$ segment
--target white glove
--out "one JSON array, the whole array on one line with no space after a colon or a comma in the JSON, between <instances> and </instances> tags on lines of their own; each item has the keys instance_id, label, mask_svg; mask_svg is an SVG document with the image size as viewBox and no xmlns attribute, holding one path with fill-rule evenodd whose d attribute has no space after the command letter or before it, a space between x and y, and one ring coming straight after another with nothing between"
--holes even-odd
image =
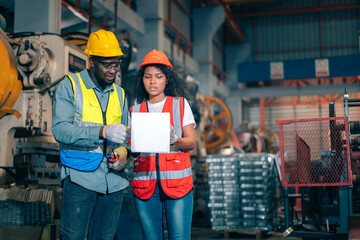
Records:
<instances>
[{"instance_id":1,"label":"white glove","mask_svg":"<svg viewBox=\"0 0 360 240\"><path fill-rule=\"evenodd\" d=\"M127 162L127 156L128 150L124 147L120 147L114 150L114 154L120 158L115 162L111 163L109 161L108 167L113 169L117 171L121 171L123 169Z\"/></svg>"},{"instance_id":2,"label":"white glove","mask_svg":"<svg viewBox=\"0 0 360 240\"><path fill-rule=\"evenodd\" d=\"M113 124L109 125L105 125L103 129L103 137L113 142L122 144L123 143L130 139L130 135L131 133L129 128L121 124Z\"/></svg>"},{"instance_id":3,"label":"white glove","mask_svg":"<svg viewBox=\"0 0 360 240\"><path fill-rule=\"evenodd\" d=\"M177 142L179 137L176 135L174 127L170 124L170 144L173 144Z\"/></svg>"}]
</instances>

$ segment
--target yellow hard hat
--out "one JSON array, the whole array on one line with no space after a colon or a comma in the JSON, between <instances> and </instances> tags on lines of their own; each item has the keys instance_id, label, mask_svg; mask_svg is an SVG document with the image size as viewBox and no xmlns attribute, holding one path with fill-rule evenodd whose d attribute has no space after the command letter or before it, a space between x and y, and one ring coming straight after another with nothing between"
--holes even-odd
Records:
<instances>
[{"instance_id":1,"label":"yellow hard hat","mask_svg":"<svg viewBox=\"0 0 360 240\"><path fill-rule=\"evenodd\" d=\"M101 29L97 31L92 33L88 39L84 53L88 55L106 57L115 57L123 55L123 53L120 48L119 43L115 36L111 31L108 31Z\"/></svg>"}]
</instances>

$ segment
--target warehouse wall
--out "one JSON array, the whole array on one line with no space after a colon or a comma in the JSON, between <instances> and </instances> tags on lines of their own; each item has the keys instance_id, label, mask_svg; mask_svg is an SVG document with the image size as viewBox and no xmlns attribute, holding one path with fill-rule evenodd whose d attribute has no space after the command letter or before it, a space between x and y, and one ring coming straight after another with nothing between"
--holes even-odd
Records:
<instances>
[{"instance_id":1,"label":"warehouse wall","mask_svg":"<svg viewBox=\"0 0 360 240\"><path fill-rule=\"evenodd\" d=\"M297 119L312 118L329 117L329 104L320 104L318 105L308 105L286 106L281 106L265 107L265 126L272 129L278 133L279 131L279 127L276 123L276 120L281 119ZM248 109L248 116L247 120L252 128L256 128L260 127L260 109L259 104L253 103ZM360 111L358 107L349 108L349 115L351 121L360 121ZM344 107L342 102L335 102L335 108L336 116L344 116ZM349 97L352 98L357 98L357 94L350 94Z\"/></svg>"},{"instance_id":2,"label":"warehouse wall","mask_svg":"<svg viewBox=\"0 0 360 240\"><path fill-rule=\"evenodd\" d=\"M289 0L287 1L278 1L273 4L257 8L255 12L280 12L288 10L296 10L316 8L332 8L333 10L327 11L285 14L280 14L269 16L239 18L238 23L245 32L246 40L250 48L250 53L245 62L273 61L340 56L359 55L360 14L358 9L337 10L336 5L344 6L350 4L359 5L358 0ZM323 117L328 117L328 105L325 100L320 104L321 99L327 99L323 96L311 96L293 97L277 97L273 100L278 106L265 107L265 126L278 131L278 127L275 123L277 119L293 119ZM252 127L260 127L260 116L259 99L253 99L246 103L246 111L242 120L249 121ZM320 79L306 79L306 85L320 85L325 87L329 84L342 84L343 79ZM336 112L338 116L344 116L343 97L342 91L336 100ZM359 121L359 108L350 108L350 120ZM266 83L270 86L284 86L284 81ZM359 98L358 94L351 94L352 98ZM244 14L249 10L244 9ZM298 70L301 71L301 65Z\"/></svg>"},{"instance_id":3,"label":"warehouse wall","mask_svg":"<svg viewBox=\"0 0 360 240\"><path fill-rule=\"evenodd\" d=\"M252 53L247 60L248 62L257 61L282 60L337 56L354 55L359 54L358 39L358 32L360 24L359 13L358 9L345 10L281 15L268 17L246 18L238 21L240 27L244 29L247 42L251 45ZM353 4L358 4L357 0L309 0L305 1L299 0L291 0L287 1L282 1L281 4L274 4L268 7L256 10L261 11L272 11L299 8L307 8L325 6Z\"/></svg>"}]
</instances>

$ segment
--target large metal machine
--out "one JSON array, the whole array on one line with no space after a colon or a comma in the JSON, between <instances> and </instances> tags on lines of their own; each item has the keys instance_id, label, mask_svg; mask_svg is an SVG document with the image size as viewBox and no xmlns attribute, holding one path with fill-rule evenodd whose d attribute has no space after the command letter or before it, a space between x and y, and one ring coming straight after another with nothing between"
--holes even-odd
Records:
<instances>
[{"instance_id":1,"label":"large metal machine","mask_svg":"<svg viewBox=\"0 0 360 240\"><path fill-rule=\"evenodd\" d=\"M0 133L2 137L0 141L0 184L10 184L14 180L27 183L33 182L38 183L58 183L59 168L58 145L53 138L51 130L52 116L52 97L57 83L67 74L78 72L86 67L88 59L79 47L65 40L60 36L55 34L33 33L23 33L14 35L10 37L0 30L0 81L1 85L0 92Z\"/></svg>"},{"instance_id":2,"label":"large metal machine","mask_svg":"<svg viewBox=\"0 0 360 240\"><path fill-rule=\"evenodd\" d=\"M281 167L282 183L284 190L285 231L284 236L294 237L328 239L358 239L359 183L357 179L359 172L358 166L359 154L358 136L359 132L359 121L349 121L349 107L359 107L360 99L350 99L345 89L344 100L344 110L345 116L337 117L335 113L335 102L329 102L329 118L321 118L286 120L277 120L280 127ZM296 207L294 203L296 198Z\"/></svg>"}]
</instances>

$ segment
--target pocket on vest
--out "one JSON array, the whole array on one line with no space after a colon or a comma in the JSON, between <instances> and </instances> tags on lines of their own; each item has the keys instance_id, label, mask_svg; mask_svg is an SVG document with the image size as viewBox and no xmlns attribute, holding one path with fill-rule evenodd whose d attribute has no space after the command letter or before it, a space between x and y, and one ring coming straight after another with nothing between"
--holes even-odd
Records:
<instances>
[{"instance_id":1,"label":"pocket on vest","mask_svg":"<svg viewBox=\"0 0 360 240\"><path fill-rule=\"evenodd\" d=\"M149 187L150 183L149 185L149 180L132 180L130 185L135 188L140 188L144 189Z\"/></svg>"},{"instance_id":2,"label":"pocket on vest","mask_svg":"<svg viewBox=\"0 0 360 240\"><path fill-rule=\"evenodd\" d=\"M182 170L186 168L186 159L182 154L176 153L171 153L166 156L166 171L175 171Z\"/></svg>"},{"instance_id":3,"label":"pocket on vest","mask_svg":"<svg viewBox=\"0 0 360 240\"><path fill-rule=\"evenodd\" d=\"M147 188L149 187L150 175L149 168L150 160L143 157L139 157L138 159L134 161L134 170L133 168L134 179L132 180L130 185L134 187L135 188Z\"/></svg>"},{"instance_id":4,"label":"pocket on vest","mask_svg":"<svg viewBox=\"0 0 360 240\"><path fill-rule=\"evenodd\" d=\"M189 179L192 179L189 177L185 177L187 178L175 179L168 179L166 180L166 184L168 188L183 188L189 185Z\"/></svg>"},{"instance_id":5,"label":"pocket on vest","mask_svg":"<svg viewBox=\"0 0 360 240\"><path fill-rule=\"evenodd\" d=\"M111 117L113 118L107 121L111 122L111 124L115 123L119 123L120 125L121 121L121 115L114 115Z\"/></svg>"},{"instance_id":6,"label":"pocket on vest","mask_svg":"<svg viewBox=\"0 0 360 240\"><path fill-rule=\"evenodd\" d=\"M89 104L88 105L84 104L82 121L83 120L85 122L91 122L99 124L103 124L103 120L102 111L100 106L96 98L96 102L94 101L89 100Z\"/></svg>"},{"instance_id":7,"label":"pocket on vest","mask_svg":"<svg viewBox=\"0 0 360 240\"><path fill-rule=\"evenodd\" d=\"M186 159L182 154L174 153L172 154L168 154L166 158L166 184L168 188L182 187L189 184L189 178L187 174L186 173Z\"/></svg>"},{"instance_id":8,"label":"pocket on vest","mask_svg":"<svg viewBox=\"0 0 360 240\"><path fill-rule=\"evenodd\" d=\"M143 157L139 157L138 159L134 161L134 168L133 172L146 172L150 171L150 159L145 158Z\"/></svg>"}]
</instances>

